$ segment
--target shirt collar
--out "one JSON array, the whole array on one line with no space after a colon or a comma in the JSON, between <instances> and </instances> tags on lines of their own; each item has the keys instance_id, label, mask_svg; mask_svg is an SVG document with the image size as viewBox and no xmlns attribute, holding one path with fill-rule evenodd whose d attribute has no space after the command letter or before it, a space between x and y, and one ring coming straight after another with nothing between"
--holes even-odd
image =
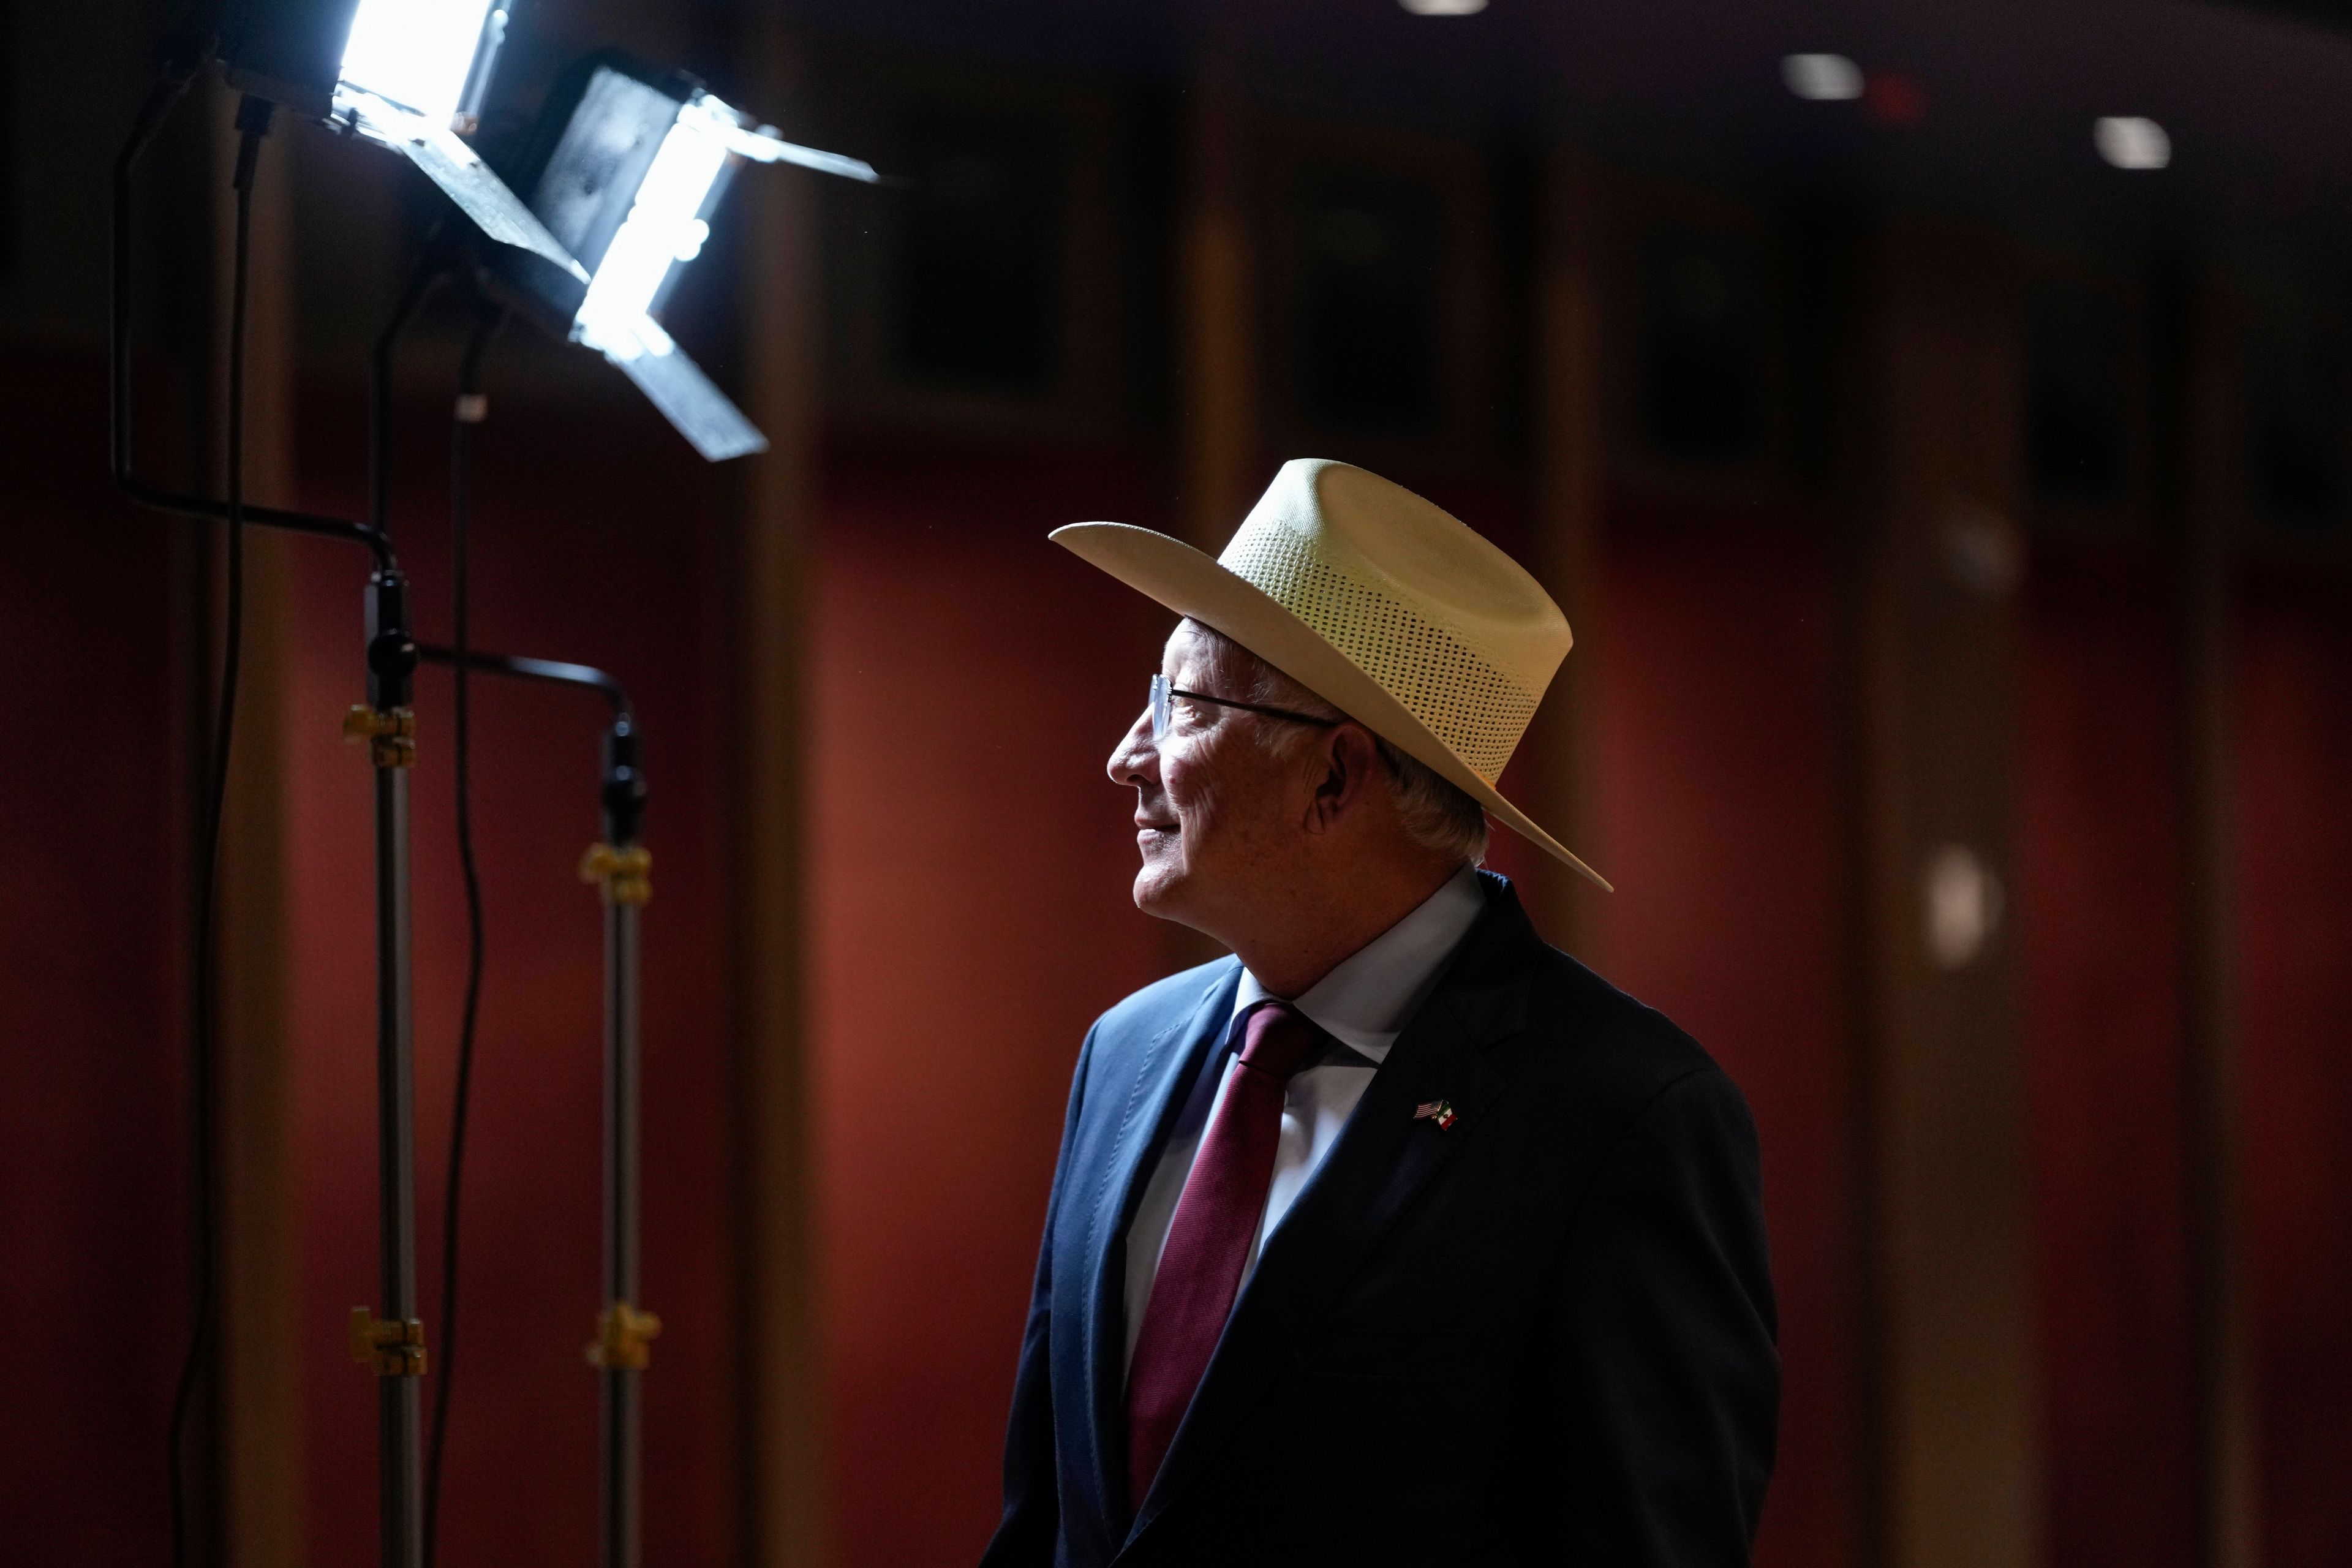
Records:
<instances>
[{"instance_id":1,"label":"shirt collar","mask_svg":"<svg viewBox=\"0 0 2352 1568\"><path fill-rule=\"evenodd\" d=\"M1292 1003L1298 1011L1333 1037L1376 1064L1381 1063L1432 989L1439 970L1484 910L1485 900L1475 868L1466 865L1422 904L1338 966ZM1244 967L1235 998L1234 1017L1273 994Z\"/></svg>"}]
</instances>

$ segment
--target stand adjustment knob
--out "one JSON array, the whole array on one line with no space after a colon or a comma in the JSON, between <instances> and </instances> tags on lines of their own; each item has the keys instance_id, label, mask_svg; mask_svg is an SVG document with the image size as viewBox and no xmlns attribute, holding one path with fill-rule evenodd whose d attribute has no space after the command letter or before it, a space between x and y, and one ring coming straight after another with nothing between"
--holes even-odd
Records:
<instances>
[{"instance_id":1,"label":"stand adjustment knob","mask_svg":"<svg viewBox=\"0 0 2352 1568\"><path fill-rule=\"evenodd\" d=\"M598 1316L598 1339L585 1349L588 1363L602 1369L643 1371L649 1365L651 1341L659 1334L661 1325L657 1315L642 1310L625 1300L616 1300Z\"/></svg>"},{"instance_id":2,"label":"stand adjustment knob","mask_svg":"<svg viewBox=\"0 0 2352 1568\"><path fill-rule=\"evenodd\" d=\"M584 855L579 870L582 881L602 884L606 901L615 904L643 905L650 900L650 851L640 844L616 847L601 842L592 845Z\"/></svg>"},{"instance_id":3,"label":"stand adjustment knob","mask_svg":"<svg viewBox=\"0 0 2352 1568\"><path fill-rule=\"evenodd\" d=\"M341 732L346 742L368 742L373 764L380 768L411 766L415 755L415 717L413 710L404 707L383 710L364 703L353 704L343 719Z\"/></svg>"},{"instance_id":4,"label":"stand adjustment knob","mask_svg":"<svg viewBox=\"0 0 2352 1568\"><path fill-rule=\"evenodd\" d=\"M349 1319L349 1342L354 1361L373 1370L379 1377L423 1377L427 1361L422 1320L378 1320L368 1307L352 1308Z\"/></svg>"}]
</instances>

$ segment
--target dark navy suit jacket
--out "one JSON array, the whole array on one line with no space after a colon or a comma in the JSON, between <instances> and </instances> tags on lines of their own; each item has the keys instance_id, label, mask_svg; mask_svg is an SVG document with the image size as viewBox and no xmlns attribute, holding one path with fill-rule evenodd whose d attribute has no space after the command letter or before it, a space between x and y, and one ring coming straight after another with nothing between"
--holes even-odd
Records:
<instances>
[{"instance_id":1,"label":"dark navy suit jacket","mask_svg":"<svg viewBox=\"0 0 2352 1568\"><path fill-rule=\"evenodd\" d=\"M1336 1145L1265 1246L1156 1481L1140 1500L1124 1495L1124 1235L1184 1091L1225 1030L1241 969L1230 959L1175 975L1132 995L1097 1020L1079 1055L1018 1373L1005 1460L1005 1509L983 1568L1251 1564L1735 1565L1747 1563L1773 1458L1779 1373L1755 1131L1741 1094L1691 1038L1538 939L1506 880L1484 877L1488 907L1381 1068ZM1449 1129L1413 1111L1441 1099L1459 1114Z\"/></svg>"}]
</instances>

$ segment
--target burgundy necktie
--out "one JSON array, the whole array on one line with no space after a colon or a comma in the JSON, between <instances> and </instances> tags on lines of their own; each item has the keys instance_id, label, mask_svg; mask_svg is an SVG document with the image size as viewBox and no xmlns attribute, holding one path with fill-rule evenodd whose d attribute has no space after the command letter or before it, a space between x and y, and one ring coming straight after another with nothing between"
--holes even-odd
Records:
<instances>
[{"instance_id":1,"label":"burgundy necktie","mask_svg":"<svg viewBox=\"0 0 2352 1568\"><path fill-rule=\"evenodd\" d=\"M1139 1509L1214 1350L1234 1301L1265 1205L1277 1152L1286 1082L1325 1039L1321 1031L1285 1002L1268 1001L1258 1005L1246 1020L1244 1049L1197 1151L1161 1252L1128 1375L1129 1501Z\"/></svg>"}]
</instances>

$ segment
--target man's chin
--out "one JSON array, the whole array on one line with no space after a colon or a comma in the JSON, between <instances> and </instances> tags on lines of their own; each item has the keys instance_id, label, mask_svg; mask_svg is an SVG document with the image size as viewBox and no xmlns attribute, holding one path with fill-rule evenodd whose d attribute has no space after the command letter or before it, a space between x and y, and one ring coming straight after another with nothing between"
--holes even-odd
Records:
<instances>
[{"instance_id":1,"label":"man's chin","mask_svg":"<svg viewBox=\"0 0 2352 1568\"><path fill-rule=\"evenodd\" d=\"M1164 862L1148 859L1136 875L1132 889L1133 901L1138 909L1147 914L1165 920L1181 921L1183 900L1181 893L1183 879L1180 869Z\"/></svg>"}]
</instances>

